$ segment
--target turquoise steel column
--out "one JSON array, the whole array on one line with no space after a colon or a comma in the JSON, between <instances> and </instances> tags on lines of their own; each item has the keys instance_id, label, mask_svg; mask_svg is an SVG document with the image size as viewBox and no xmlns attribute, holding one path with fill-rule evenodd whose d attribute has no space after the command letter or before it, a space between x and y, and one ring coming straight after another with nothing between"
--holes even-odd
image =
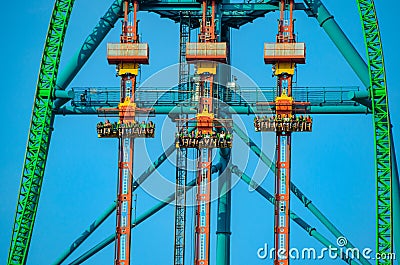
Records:
<instances>
[{"instance_id":1,"label":"turquoise steel column","mask_svg":"<svg viewBox=\"0 0 400 265\"><path fill-rule=\"evenodd\" d=\"M216 232L217 236L216 253L216 265L230 265L230 239L231 233L230 229L231 225L231 173L228 167L230 161L230 157L231 153L230 149L220 149L219 156L220 154L220 158L219 162L221 166L219 167L218 192L219 197L218 202L217 231Z\"/></svg>"},{"instance_id":2,"label":"turquoise steel column","mask_svg":"<svg viewBox=\"0 0 400 265\"><path fill-rule=\"evenodd\" d=\"M229 169L231 156L231 149L227 148L223 149L219 149L219 154L220 158L219 161L220 165L218 175L219 175L218 182L218 200L217 229L216 234L217 238L216 245L216 265L230 265L230 247L231 225L231 173ZM225 102L229 97L226 92L226 85L229 80L230 82L231 71L229 66L219 67L218 77L220 98ZM220 40L218 41L227 42L228 49L227 60L228 66L230 63L230 54L229 50L230 44L230 34L229 27L226 27L220 23L221 19L221 12L218 8L217 19L217 27L219 32ZM224 118L233 118L229 111L224 112L220 111L219 115ZM223 3L229 3L229 0L223 0Z\"/></svg>"},{"instance_id":3,"label":"turquoise steel column","mask_svg":"<svg viewBox=\"0 0 400 265\"><path fill-rule=\"evenodd\" d=\"M93 53L101 43L105 37L114 26L118 19L122 13L122 0L115 0L111 6L100 20L96 26L93 31L86 39L82 45L77 51L60 74L57 80L57 89L65 90ZM55 107L58 108L70 100L68 99L57 99L55 102Z\"/></svg>"},{"instance_id":4,"label":"turquoise steel column","mask_svg":"<svg viewBox=\"0 0 400 265\"><path fill-rule=\"evenodd\" d=\"M370 84L369 74L368 67L366 63L337 23L334 18L320 0L315 0L313 1L309 0L305 0L306 4L311 8L311 11L317 20L320 25L328 35L343 56L362 82L367 89L369 88Z\"/></svg>"}]
</instances>

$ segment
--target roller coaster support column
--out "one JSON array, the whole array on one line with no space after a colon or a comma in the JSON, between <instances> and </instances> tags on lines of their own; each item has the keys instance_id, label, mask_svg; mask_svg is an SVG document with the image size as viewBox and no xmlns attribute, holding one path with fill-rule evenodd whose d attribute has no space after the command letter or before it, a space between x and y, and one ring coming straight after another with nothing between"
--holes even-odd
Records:
<instances>
[{"instance_id":1,"label":"roller coaster support column","mask_svg":"<svg viewBox=\"0 0 400 265\"><path fill-rule=\"evenodd\" d=\"M220 163L218 183L218 205L217 228L216 235L217 233L216 250L216 265L230 265L230 247L231 225L231 173L228 167L230 167L231 151L228 147L223 149L219 149ZM226 87L226 85L230 80L231 72L228 66L219 67L218 81L221 93L220 94L221 99L227 100L225 97L230 92ZM219 41L226 42L229 48L230 40L230 33L229 28L220 27L222 25L218 21L219 14L217 14L217 27L221 32ZM227 64L230 65L230 54L228 51L227 60ZM224 117L231 119L231 114L227 113ZM230 1L223 1L224 3Z\"/></svg>"},{"instance_id":2,"label":"roller coaster support column","mask_svg":"<svg viewBox=\"0 0 400 265\"><path fill-rule=\"evenodd\" d=\"M362 82L366 88L369 88L370 84L368 67L366 63L337 23L334 18L320 0L306 0L305 2L311 10L312 14L311 15L315 17L320 25L324 30L344 57L348 63L357 75Z\"/></svg>"},{"instance_id":3,"label":"roller coaster support column","mask_svg":"<svg viewBox=\"0 0 400 265\"><path fill-rule=\"evenodd\" d=\"M221 165L219 169L218 188L218 208L217 231L216 260L216 265L230 265L230 239L231 231L230 232L231 221L231 173L228 169L230 162L231 149L220 149L220 159L219 161Z\"/></svg>"}]
</instances>

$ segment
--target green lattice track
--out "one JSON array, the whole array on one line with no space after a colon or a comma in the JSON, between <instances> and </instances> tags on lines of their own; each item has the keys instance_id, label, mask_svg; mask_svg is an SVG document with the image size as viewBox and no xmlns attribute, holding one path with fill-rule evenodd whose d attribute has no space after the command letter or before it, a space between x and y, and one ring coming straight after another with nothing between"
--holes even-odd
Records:
<instances>
[{"instance_id":1,"label":"green lattice track","mask_svg":"<svg viewBox=\"0 0 400 265\"><path fill-rule=\"evenodd\" d=\"M45 47L42 58L36 91L26 151L15 217L8 260L8 264L25 264L26 262L33 229L41 190L51 135L52 125L54 118L52 111L53 105L53 97L64 39L74 0L57 0L54 7L47 35Z\"/></svg>"},{"instance_id":2,"label":"green lattice track","mask_svg":"<svg viewBox=\"0 0 400 265\"><path fill-rule=\"evenodd\" d=\"M42 59L35 97L20 187L8 259L8 264L26 264L27 257L37 210L48 152L54 116L52 112L53 104L53 97L64 39L74 0L56 0L49 27ZM377 195L377 252L382 253L393 253L392 207L391 164L391 154L390 125L383 53L375 7L373 0L357 0L365 39L370 77L370 91L372 102L374 128ZM377 260L377 264L392 264L392 260Z\"/></svg>"},{"instance_id":3,"label":"green lattice track","mask_svg":"<svg viewBox=\"0 0 400 265\"><path fill-rule=\"evenodd\" d=\"M374 126L375 148L376 185L377 215L377 244L376 248L378 253L393 253L393 231L392 226L393 222L392 209L392 189L391 152L390 121L388 104L386 80L383 54L379 28L374 2L373 0L357 0L358 6L362 24L367 52L368 63L370 76L370 93L372 101L373 120ZM392 261L383 259L376 262L379 264L392 264Z\"/></svg>"}]
</instances>

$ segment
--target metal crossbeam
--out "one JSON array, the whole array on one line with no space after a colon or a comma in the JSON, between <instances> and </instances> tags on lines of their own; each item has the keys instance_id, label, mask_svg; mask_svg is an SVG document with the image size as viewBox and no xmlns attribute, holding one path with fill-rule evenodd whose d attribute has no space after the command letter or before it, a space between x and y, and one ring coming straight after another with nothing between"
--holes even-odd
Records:
<instances>
[{"instance_id":1,"label":"metal crossbeam","mask_svg":"<svg viewBox=\"0 0 400 265\"><path fill-rule=\"evenodd\" d=\"M264 17L267 13L277 11L279 10L279 4L275 1L271 0L269 1L265 1L261 3L220 3L221 21L227 27L238 28L259 18ZM178 23L180 20L180 13L184 11L190 12L193 19L193 25L196 29L199 25L198 21L202 16L202 12L200 2L194 1L162 1L158 2L154 2L144 3L140 5L140 10L145 11L152 12L160 15L160 17L170 19ZM308 10L303 3L297 3L295 6L295 10Z\"/></svg>"},{"instance_id":2,"label":"metal crossbeam","mask_svg":"<svg viewBox=\"0 0 400 265\"><path fill-rule=\"evenodd\" d=\"M293 92L293 97L299 101L310 102L311 106L359 106L360 104L351 98L354 93L359 91L359 87L353 86L351 87L298 87ZM169 106L175 106L182 102L182 98L186 98L186 103L192 103L194 107L198 103L195 101L197 97L194 90L183 90L178 88L139 87L136 92L138 106L144 107ZM106 88L100 87L96 88L84 88L73 88L74 94L74 98L70 104L74 107L114 107L118 105L119 101L119 90L116 88ZM253 108L263 108L257 107L257 103L262 102L273 102L276 96L276 89L273 87L244 87L234 92L235 95L225 102L231 106L250 106ZM82 102L80 95L87 91L86 100Z\"/></svg>"}]
</instances>

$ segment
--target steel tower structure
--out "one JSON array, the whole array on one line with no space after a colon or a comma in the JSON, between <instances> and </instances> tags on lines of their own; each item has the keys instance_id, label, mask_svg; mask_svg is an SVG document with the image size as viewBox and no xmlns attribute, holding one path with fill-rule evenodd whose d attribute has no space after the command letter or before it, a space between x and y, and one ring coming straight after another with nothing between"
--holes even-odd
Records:
<instances>
[{"instance_id":1,"label":"steel tower structure","mask_svg":"<svg viewBox=\"0 0 400 265\"><path fill-rule=\"evenodd\" d=\"M201 26L202 30L226 27L237 28L271 12L285 10L281 1L266 1L261 3L234 4L211 1L211 8L207 6L210 2L180 1L158 1L144 2L115 0L99 23L59 77L58 71L65 35L74 2L73 0L56 0L48 31L37 84L16 212L14 222L8 260L7 264L26 264L41 191L54 119L59 114L67 115L78 114L97 115L101 112L117 114L121 121L134 121L137 103L146 113L149 109L145 101L135 102L134 93L146 95L146 91L135 91L134 77L137 75L138 63L146 63L135 58L119 58L109 63L120 65L121 87L122 94L117 101L112 102L114 110L103 110L107 106L100 98L96 106L84 105L78 97L80 93L72 93L66 90L73 79L119 18L123 17L126 22L128 10L152 12L177 22L181 21L183 12L189 12L193 21L201 20L202 24L193 23L192 28ZM288 96L310 103L304 108L307 114L321 113L372 113L374 128L374 138L376 173L376 196L377 206L376 227L377 253L394 252L394 245L398 248L400 244L395 228L398 222L400 206L395 198L399 198L398 175L391 130L383 52L374 0L357 0L364 36L368 60L366 64L320 0L307 0L303 2L289 1L289 6L294 10L301 10L317 20L329 36L365 86L367 91L341 91L341 95L348 92L353 93L353 97L347 101L341 99L336 106L326 105L326 98L311 98L312 91L306 91L307 98L303 99L293 91L288 91ZM154 164L132 184L133 137L131 132L129 137L117 136L121 144L120 151L119 175L121 184L117 203L111 207L97 220L93 229L74 243L54 264L61 264L116 208L119 221L125 216L123 208L130 212L131 206L125 207L123 203L128 202L131 194L166 158L174 150L174 146L166 150ZM196 254L196 264L208 264L208 243L210 230L207 226L208 210L208 182L211 178L211 173L218 170L218 165L211 167L210 148L200 148L198 178L187 185L186 190L196 186L200 190L198 203L197 234L197 251L205 250ZM117 232L70 264L79 264L116 239L116 264L129 261L124 254L129 256L129 247L120 247L130 240L120 236L129 236L131 221L117 222ZM208 114L213 114L212 74L200 73L201 97L197 113L188 108L177 114L202 114L206 108ZM342 235L295 185L286 177L286 189L302 200L305 206L337 237ZM257 107L261 102L256 99L244 103L239 100L226 99L226 103L238 114L259 114ZM169 92L175 100L160 101L154 107L155 115L168 114L174 108L176 103L182 101L181 94L173 90ZM276 198L251 181L247 175L234 166L230 166L229 170L245 181L270 202L278 205ZM328 240L288 209L285 214L325 246ZM274 165L249 137L244 134L238 127L233 126L235 133L247 143L260 159L274 170ZM134 50L140 50L136 31L130 33L129 28L136 30L136 23L126 26L120 45L132 42ZM149 212L138 218L136 226L175 199L175 193L162 202ZM278 105L270 90L263 90L268 102L276 102L276 108L263 108L262 113L276 113ZM376 264L394 264L391 259L379 259ZM178 259L184 262L184 254L175 256L175 264L179 264ZM282 161L278 160L276 174L282 171ZM196 116L197 128L205 121ZM198 41L200 42L217 41L215 37ZM343 260L350 264L356 264L354 260L349 258ZM278 134L278 142L289 141ZM129 160L121 160L128 149ZM210 24L206 24L208 12L211 14ZM206 130L211 128L210 123L203 123ZM73 106L63 106L73 99ZM123 183L129 184L123 193ZM361 264L368 264L368 261L360 259ZM352 248L352 244L348 242L345 247ZM206 65L205 68L214 69L214 66ZM206 216L206 226L201 226ZM209 31L202 31L203 35L208 35ZM132 39L124 39L131 33ZM205 193L201 193L201 187L205 187ZM218 17L218 25L213 24ZM128 133L122 130L122 136ZM205 215L200 215L204 210L205 205ZM288 199L284 195L286 204ZM206 248L200 247L204 243ZM284 150L278 146L279 151Z\"/></svg>"}]
</instances>

